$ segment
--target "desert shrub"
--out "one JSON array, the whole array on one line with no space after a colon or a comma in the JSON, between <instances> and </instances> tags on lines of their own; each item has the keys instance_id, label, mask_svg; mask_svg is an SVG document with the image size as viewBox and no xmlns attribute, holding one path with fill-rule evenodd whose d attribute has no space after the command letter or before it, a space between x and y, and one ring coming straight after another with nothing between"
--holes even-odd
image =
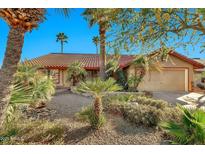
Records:
<instances>
[{"instance_id":1,"label":"desert shrub","mask_svg":"<svg viewBox=\"0 0 205 154\"><path fill-rule=\"evenodd\" d=\"M168 102L161 100L157 100L152 98L148 98L144 96L136 96L138 97L134 97L132 101L135 102L140 103L138 104L153 106L157 108L159 108L163 109L168 106L169 106Z\"/></svg>"},{"instance_id":2,"label":"desert shrub","mask_svg":"<svg viewBox=\"0 0 205 154\"><path fill-rule=\"evenodd\" d=\"M128 120L139 125L143 125L149 127L153 127L158 126L158 125L161 121L176 120L178 115L176 111L177 110L170 110L164 109L164 110L156 108L156 107L148 105L134 105L128 104L130 105L124 106L123 111L123 116Z\"/></svg>"},{"instance_id":3,"label":"desert shrub","mask_svg":"<svg viewBox=\"0 0 205 154\"><path fill-rule=\"evenodd\" d=\"M179 122L172 121L168 122L164 122L159 125L168 133L168 134L172 136L174 140L173 141L172 143L177 144L205 144L205 113L204 111L200 109L196 109L192 110L184 108L180 106L179 107L179 108L182 114L182 117L181 117Z\"/></svg>"},{"instance_id":4,"label":"desert shrub","mask_svg":"<svg viewBox=\"0 0 205 154\"><path fill-rule=\"evenodd\" d=\"M114 102L117 102L115 101L120 102L128 102L132 100L133 96L132 94L116 94L114 95L108 95L104 96L102 100L104 105Z\"/></svg>"},{"instance_id":5,"label":"desert shrub","mask_svg":"<svg viewBox=\"0 0 205 154\"><path fill-rule=\"evenodd\" d=\"M131 99L135 102L122 102L118 100L116 101L112 101L107 104L106 109L109 112L113 113L117 113L121 115L126 119L129 121L138 125L143 125L149 127L154 127L158 126L161 121L167 121L171 120L174 121L178 121L180 117L180 113L176 107L173 107L169 106L167 102L160 100L156 100L140 96L138 96Z\"/></svg>"},{"instance_id":6,"label":"desert shrub","mask_svg":"<svg viewBox=\"0 0 205 154\"><path fill-rule=\"evenodd\" d=\"M106 119L104 115L105 114L101 114L99 118L99 121L96 117L94 110L92 106L90 106L82 108L80 112L76 113L76 118L79 120L89 122L91 126L92 127L96 129L96 128L100 128L106 121Z\"/></svg>"},{"instance_id":7,"label":"desert shrub","mask_svg":"<svg viewBox=\"0 0 205 154\"><path fill-rule=\"evenodd\" d=\"M135 93L131 92L121 92L117 93L110 93L112 94L108 93L108 94L104 96L102 100L104 105L106 106L107 104L112 103L117 101L118 102L133 102L133 101L135 98L136 97L142 96L147 97L145 94L146 93L140 92Z\"/></svg>"},{"instance_id":8,"label":"desert shrub","mask_svg":"<svg viewBox=\"0 0 205 154\"><path fill-rule=\"evenodd\" d=\"M102 98L104 99L102 100L104 105L106 106L108 104L116 102L131 102L135 104L135 103L147 105L154 106L158 108L166 108L164 107L169 106L168 102L161 100L156 100L152 98L149 97L149 94L147 97L146 93L142 92L144 93L134 93L136 94L130 93L120 93L109 95L109 94Z\"/></svg>"}]
</instances>

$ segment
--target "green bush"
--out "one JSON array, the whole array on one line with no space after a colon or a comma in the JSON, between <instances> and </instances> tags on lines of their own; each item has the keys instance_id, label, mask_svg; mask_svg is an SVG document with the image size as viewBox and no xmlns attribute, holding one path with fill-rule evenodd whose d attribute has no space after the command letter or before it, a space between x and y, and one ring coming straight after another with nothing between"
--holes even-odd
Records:
<instances>
[{"instance_id":1,"label":"green bush","mask_svg":"<svg viewBox=\"0 0 205 154\"><path fill-rule=\"evenodd\" d=\"M106 119L104 115L105 114L101 114L99 118L100 119L96 118L96 116L94 110L92 106L90 106L82 108L82 110L80 112L76 113L76 118L83 121L89 122L92 128L97 129L104 125L105 121L106 123Z\"/></svg>"},{"instance_id":2,"label":"green bush","mask_svg":"<svg viewBox=\"0 0 205 154\"><path fill-rule=\"evenodd\" d=\"M174 141L171 143L178 144L205 144L205 113L203 110L199 109L190 110L179 106L179 108L182 113L182 117L181 117L179 122L172 121L168 122L164 122L159 125L170 135L174 138Z\"/></svg>"}]
</instances>

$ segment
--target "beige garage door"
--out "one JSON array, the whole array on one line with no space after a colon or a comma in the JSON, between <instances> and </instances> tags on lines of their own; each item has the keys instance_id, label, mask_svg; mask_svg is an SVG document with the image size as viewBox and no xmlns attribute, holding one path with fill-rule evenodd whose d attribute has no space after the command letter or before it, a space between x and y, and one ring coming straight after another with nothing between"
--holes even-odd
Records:
<instances>
[{"instance_id":1,"label":"beige garage door","mask_svg":"<svg viewBox=\"0 0 205 154\"><path fill-rule=\"evenodd\" d=\"M143 82L139 85L139 90L156 91L188 91L188 70L186 69L175 70L171 69L173 70L163 70L162 72L154 71L151 72L149 76L148 73L144 78Z\"/></svg>"}]
</instances>

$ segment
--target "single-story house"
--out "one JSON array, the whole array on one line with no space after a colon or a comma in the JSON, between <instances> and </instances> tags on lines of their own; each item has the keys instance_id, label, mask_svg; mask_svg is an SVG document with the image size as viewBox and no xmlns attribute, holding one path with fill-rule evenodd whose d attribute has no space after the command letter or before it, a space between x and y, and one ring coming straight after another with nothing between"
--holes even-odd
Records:
<instances>
[{"instance_id":1,"label":"single-story house","mask_svg":"<svg viewBox=\"0 0 205 154\"><path fill-rule=\"evenodd\" d=\"M160 72L153 70L148 74L144 78L138 89L140 90L155 91L192 91L194 83L194 73L196 69L200 69L204 68L204 65L196 61L174 51L169 51L169 57L168 61L161 62L161 66L162 70ZM99 73L99 54L85 54L63 53L50 53L50 54L29 60L25 62L33 65L38 65L42 70L46 70L48 73L52 75L55 80L56 85L65 86L68 84L66 80L66 72L69 68L69 64L73 63L74 61L78 61L82 63L84 68L87 72L89 78L97 77ZM127 77L136 73L136 67L132 63L134 56L130 55L122 55L119 60L119 65L125 73Z\"/></svg>"}]
</instances>

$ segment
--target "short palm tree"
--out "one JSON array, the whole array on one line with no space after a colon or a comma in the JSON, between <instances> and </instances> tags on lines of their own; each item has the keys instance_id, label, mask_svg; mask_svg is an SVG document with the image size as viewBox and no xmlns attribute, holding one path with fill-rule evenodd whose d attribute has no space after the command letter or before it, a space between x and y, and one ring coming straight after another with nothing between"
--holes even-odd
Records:
<instances>
[{"instance_id":1,"label":"short palm tree","mask_svg":"<svg viewBox=\"0 0 205 154\"><path fill-rule=\"evenodd\" d=\"M60 42L61 44L61 53L63 53L64 47L64 43L67 43L68 37L69 36L65 35L62 31L60 34L59 32L56 36L56 42Z\"/></svg>"},{"instance_id":2,"label":"short palm tree","mask_svg":"<svg viewBox=\"0 0 205 154\"><path fill-rule=\"evenodd\" d=\"M92 40L96 47L96 52L98 55L98 46L100 41L98 36L94 36Z\"/></svg>"},{"instance_id":3,"label":"short palm tree","mask_svg":"<svg viewBox=\"0 0 205 154\"><path fill-rule=\"evenodd\" d=\"M17 70L17 71L14 76L15 77L14 80L16 82L25 82L23 83L28 84L33 82L35 81L33 81L37 71L37 67L35 66L31 66L23 64L19 64Z\"/></svg>"},{"instance_id":4,"label":"short palm tree","mask_svg":"<svg viewBox=\"0 0 205 154\"><path fill-rule=\"evenodd\" d=\"M93 8L89 8L84 11L82 15L88 22L90 27L94 26L95 24L99 25L100 46L100 75L102 79L105 79L106 77L106 72L105 74L106 68L106 33L113 23L118 21L119 14L121 13L122 9L105 9Z\"/></svg>"},{"instance_id":5,"label":"short palm tree","mask_svg":"<svg viewBox=\"0 0 205 154\"><path fill-rule=\"evenodd\" d=\"M92 81L88 81L80 83L79 88L78 86L77 91L87 93L91 93L94 98L94 110L97 121L100 121L100 117L102 116L103 109L102 104L102 100L101 100L104 95L109 92L113 92L118 91L122 89L123 88L119 86L114 79L110 78L109 79L105 81L100 79L101 78L97 78Z\"/></svg>"},{"instance_id":6,"label":"short palm tree","mask_svg":"<svg viewBox=\"0 0 205 154\"><path fill-rule=\"evenodd\" d=\"M69 81L72 80L72 85L75 86L77 82L78 83L81 79L82 80L86 77L86 73L87 74L85 69L82 67L82 63L78 62L73 62L75 63L70 64L67 71L67 78Z\"/></svg>"},{"instance_id":7,"label":"short palm tree","mask_svg":"<svg viewBox=\"0 0 205 154\"><path fill-rule=\"evenodd\" d=\"M31 103L36 102L34 103L42 102L46 102L44 101L50 100L52 93L53 95L55 91L55 87L53 82L52 79L48 79L46 74L42 73L40 73L37 69L37 67L34 67L23 64L19 64L17 71L14 78L14 87L12 91L10 103L14 100L18 100L17 102L21 103L20 99L25 97L29 98L25 100L28 100L31 98L27 96L30 95L32 96L31 99L29 103ZM24 103L25 99L21 101Z\"/></svg>"}]
</instances>

